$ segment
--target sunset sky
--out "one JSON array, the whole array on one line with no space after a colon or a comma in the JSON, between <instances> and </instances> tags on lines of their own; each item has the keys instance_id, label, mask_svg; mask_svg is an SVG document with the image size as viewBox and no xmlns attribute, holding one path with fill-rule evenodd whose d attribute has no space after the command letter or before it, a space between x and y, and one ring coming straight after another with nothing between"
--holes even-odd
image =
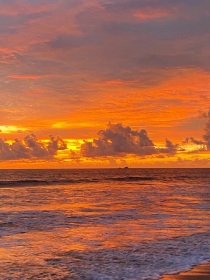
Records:
<instances>
[{"instance_id":1,"label":"sunset sky","mask_svg":"<svg viewBox=\"0 0 210 280\"><path fill-rule=\"evenodd\" d=\"M210 0L0 0L0 147L0 167L5 168L42 168L125 167L210 167Z\"/></svg>"}]
</instances>

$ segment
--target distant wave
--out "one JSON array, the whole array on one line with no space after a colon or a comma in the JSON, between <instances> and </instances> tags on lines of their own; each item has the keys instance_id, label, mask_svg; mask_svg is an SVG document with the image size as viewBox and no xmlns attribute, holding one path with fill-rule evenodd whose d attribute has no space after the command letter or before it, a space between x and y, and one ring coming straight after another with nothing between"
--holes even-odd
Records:
<instances>
[{"instance_id":1,"label":"distant wave","mask_svg":"<svg viewBox=\"0 0 210 280\"><path fill-rule=\"evenodd\" d=\"M28 186L47 185L58 185L56 184L63 185L69 184L90 183L97 183L105 181L110 181L129 182L133 182L142 181L155 180L155 178L151 177L142 177L129 176L125 177L121 177L105 178L101 178L99 179L95 178L85 179L81 179L53 180L43 180L33 179L25 180L21 180L13 181L15 180L0 181L0 187L7 187L24 186Z\"/></svg>"},{"instance_id":2,"label":"distant wave","mask_svg":"<svg viewBox=\"0 0 210 280\"><path fill-rule=\"evenodd\" d=\"M63 185L70 184L81 183L96 182L96 180L88 180L84 179L86 180L27 180L9 181L0 181L0 187L5 186L25 186L42 185L54 185L59 184Z\"/></svg>"},{"instance_id":3,"label":"distant wave","mask_svg":"<svg viewBox=\"0 0 210 280\"><path fill-rule=\"evenodd\" d=\"M146 181L155 180L155 178L151 177L144 177L136 176L138 177L134 176L128 176L124 177L118 177L108 178L105 180L116 181L123 181L127 182L140 181Z\"/></svg>"}]
</instances>

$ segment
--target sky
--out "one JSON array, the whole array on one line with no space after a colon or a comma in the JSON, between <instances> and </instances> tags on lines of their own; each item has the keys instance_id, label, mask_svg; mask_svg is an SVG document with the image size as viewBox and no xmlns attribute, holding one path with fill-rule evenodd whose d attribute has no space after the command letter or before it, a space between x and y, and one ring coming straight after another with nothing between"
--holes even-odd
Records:
<instances>
[{"instance_id":1,"label":"sky","mask_svg":"<svg viewBox=\"0 0 210 280\"><path fill-rule=\"evenodd\" d=\"M141 167L210 167L210 0L204 0L6 0L0 0L0 167L5 168L62 168Z\"/></svg>"}]
</instances>

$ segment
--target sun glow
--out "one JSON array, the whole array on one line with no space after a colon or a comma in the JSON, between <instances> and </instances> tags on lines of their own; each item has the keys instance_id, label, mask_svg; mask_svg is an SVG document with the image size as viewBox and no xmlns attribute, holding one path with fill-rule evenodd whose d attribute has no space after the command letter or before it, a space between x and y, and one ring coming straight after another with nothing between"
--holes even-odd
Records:
<instances>
[{"instance_id":1,"label":"sun glow","mask_svg":"<svg viewBox=\"0 0 210 280\"><path fill-rule=\"evenodd\" d=\"M7 126L0 126L0 132L4 134L15 133L26 132L28 129L27 128L19 127L11 125Z\"/></svg>"}]
</instances>

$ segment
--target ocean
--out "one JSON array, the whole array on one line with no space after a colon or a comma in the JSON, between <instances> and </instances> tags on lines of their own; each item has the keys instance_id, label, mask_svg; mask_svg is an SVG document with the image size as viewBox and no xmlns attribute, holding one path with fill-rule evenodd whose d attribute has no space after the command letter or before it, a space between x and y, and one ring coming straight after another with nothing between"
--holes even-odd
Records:
<instances>
[{"instance_id":1,"label":"ocean","mask_svg":"<svg viewBox=\"0 0 210 280\"><path fill-rule=\"evenodd\" d=\"M160 279L163 274L174 273L190 269L194 265L210 261L210 169L127 169L40 170L0 170L0 280L26 279L97 280L129 280Z\"/></svg>"}]
</instances>

